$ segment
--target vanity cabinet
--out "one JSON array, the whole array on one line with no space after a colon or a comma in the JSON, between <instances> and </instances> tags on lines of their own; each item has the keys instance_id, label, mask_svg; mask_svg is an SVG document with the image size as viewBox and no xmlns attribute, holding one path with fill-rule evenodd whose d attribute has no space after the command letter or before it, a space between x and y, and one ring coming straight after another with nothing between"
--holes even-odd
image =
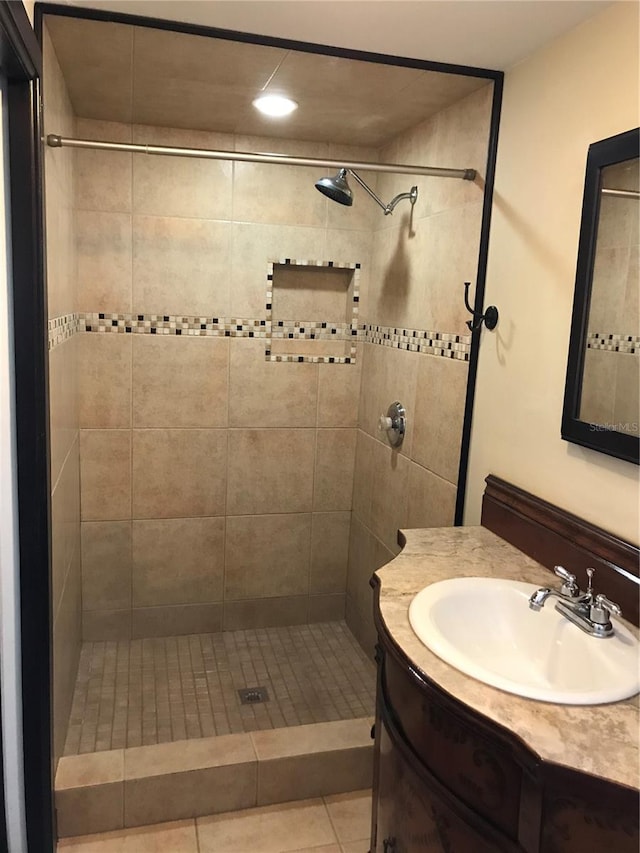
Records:
<instances>
[{"instance_id":1,"label":"vanity cabinet","mask_svg":"<svg viewBox=\"0 0 640 853\"><path fill-rule=\"evenodd\" d=\"M544 761L506 729L458 702L416 668L388 633L376 605L375 619L379 637L376 653L378 668L371 853L575 853L602 850L612 853L638 853L640 842L638 827L638 791ZM585 736L585 749L598 749L597 731L591 739Z\"/></svg>"}]
</instances>

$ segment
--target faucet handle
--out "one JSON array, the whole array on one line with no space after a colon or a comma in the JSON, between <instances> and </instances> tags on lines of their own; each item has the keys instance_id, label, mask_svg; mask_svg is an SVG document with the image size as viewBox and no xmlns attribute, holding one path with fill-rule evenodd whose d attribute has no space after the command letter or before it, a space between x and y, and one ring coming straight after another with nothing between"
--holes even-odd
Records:
<instances>
[{"instance_id":1,"label":"faucet handle","mask_svg":"<svg viewBox=\"0 0 640 853\"><path fill-rule=\"evenodd\" d=\"M602 610L608 611L609 614L613 613L614 615L621 616L622 612L620 606L610 600L603 594L598 594L595 598L595 607Z\"/></svg>"},{"instance_id":2,"label":"faucet handle","mask_svg":"<svg viewBox=\"0 0 640 853\"><path fill-rule=\"evenodd\" d=\"M554 573L564 581L561 590L563 594L573 597L577 597L580 593L579 587L576 583L576 576L567 571L564 567L557 565L554 568Z\"/></svg>"}]
</instances>

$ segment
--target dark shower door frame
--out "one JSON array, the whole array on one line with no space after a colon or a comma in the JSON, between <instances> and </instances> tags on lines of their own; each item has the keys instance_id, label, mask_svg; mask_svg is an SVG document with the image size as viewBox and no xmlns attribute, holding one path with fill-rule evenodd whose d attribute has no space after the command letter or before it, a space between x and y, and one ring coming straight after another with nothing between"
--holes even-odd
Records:
<instances>
[{"instance_id":1,"label":"dark shower door frame","mask_svg":"<svg viewBox=\"0 0 640 853\"><path fill-rule=\"evenodd\" d=\"M42 53L22 3L0 0L0 63L7 82L9 189L6 215L11 224L11 285L13 305L16 445L20 587L21 663L24 788L28 851L47 853L54 850L51 739L50 501L48 430L48 366L46 288L44 273L44 230L42 217L41 142L39 106Z\"/></svg>"},{"instance_id":2,"label":"dark shower door frame","mask_svg":"<svg viewBox=\"0 0 640 853\"><path fill-rule=\"evenodd\" d=\"M0 55L4 66L7 49L18 59L9 85L11 192L13 232L15 359L17 409L23 687L23 716L26 813L29 852L50 853L54 848L54 822L51 747L51 655L52 649L50 599L50 493L48 451L48 365L46 279L44 273L44 242L39 97L42 55L21 3L0 0ZM42 18L46 14L128 24L380 63L482 78L494 84L474 309L477 313L483 310L493 189L504 74L498 71L345 49L93 9L37 3L34 29L42 46ZM471 426L481 329L472 332L455 519L456 526L462 524Z\"/></svg>"}]
</instances>

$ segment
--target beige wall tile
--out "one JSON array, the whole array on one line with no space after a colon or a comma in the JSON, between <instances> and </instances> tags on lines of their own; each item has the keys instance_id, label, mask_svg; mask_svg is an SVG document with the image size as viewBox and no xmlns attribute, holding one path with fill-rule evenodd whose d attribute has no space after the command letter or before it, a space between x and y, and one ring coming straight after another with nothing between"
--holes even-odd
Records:
<instances>
[{"instance_id":1,"label":"beige wall tile","mask_svg":"<svg viewBox=\"0 0 640 853\"><path fill-rule=\"evenodd\" d=\"M225 600L234 599L291 596L309 593L309 563L311 528L311 515L299 513L290 515L266 515L231 517L227 518L227 529L225 571Z\"/></svg>"},{"instance_id":2,"label":"beige wall tile","mask_svg":"<svg viewBox=\"0 0 640 853\"><path fill-rule=\"evenodd\" d=\"M352 749L339 749L307 755L261 761L259 765L258 784L258 805L277 803L353 790L371 784L373 777L373 745L370 741L368 746Z\"/></svg>"},{"instance_id":3,"label":"beige wall tile","mask_svg":"<svg viewBox=\"0 0 640 853\"><path fill-rule=\"evenodd\" d=\"M175 635L183 635L197 633L210 633L222 630L222 605L218 603L209 604L188 604L138 608L134 608L131 614L131 634L133 638L156 637Z\"/></svg>"},{"instance_id":4,"label":"beige wall tile","mask_svg":"<svg viewBox=\"0 0 640 853\"><path fill-rule=\"evenodd\" d=\"M312 533L310 587L310 593L344 593L345 589L348 558L351 512L312 513Z\"/></svg>"},{"instance_id":5,"label":"beige wall tile","mask_svg":"<svg viewBox=\"0 0 640 853\"><path fill-rule=\"evenodd\" d=\"M99 151L86 149L76 151L77 175L75 193L75 205L78 210L87 210L131 213L132 204L132 155L124 152ZM76 119L76 130L79 138L100 139L107 141L116 141L131 142L131 125L85 119Z\"/></svg>"},{"instance_id":6,"label":"beige wall tile","mask_svg":"<svg viewBox=\"0 0 640 853\"><path fill-rule=\"evenodd\" d=\"M221 599L224 567L224 538L225 518L181 518L133 521L133 581L132 590L134 606L141 607L159 605L210 602Z\"/></svg>"},{"instance_id":7,"label":"beige wall tile","mask_svg":"<svg viewBox=\"0 0 640 853\"><path fill-rule=\"evenodd\" d=\"M376 232L371 255L371 285L368 295L368 304L365 312L375 323L412 328L425 328L422 310L425 286L425 269L429 268L429 238L431 225L429 220L415 220L410 228L407 211L403 210L398 220L392 226Z\"/></svg>"},{"instance_id":8,"label":"beige wall tile","mask_svg":"<svg viewBox=\"0 0 640 853\"><path fill-rule=\"evenodd\" d=\"M640 387L640 360L636 354L635 356L625 353L612 353L616 364L616 384L615 399L613 409L613 422L618 425L616 429L638 435L640 416L640 403L639 399Z\"/></svg>"},{"instance_id":9,"label":"beige wall tile","mask_svg":"<svg viewBox=\"0 0 640 853\"><path fill-rule=\"evenodd\" d=\"M410 461L409 467L407 510L406 521L403 526L409 528L444 527L453 525L454 519L457 490L455 486L419 465Z\"/></svg>"},{"instance_id":10,"label":"beige wall tile","mask_svg":"<svg viewBox=\"0 0 640 853\"><path fill-rule=\"evenodd\" d=\"M345 593L340 594L322 594L309 596L309 614L308 621L311 623L317 622L340 621L344 620L345 614Z\"/></svg>"},{"instance_id":11,"label":"beige wall tile","mask_svg":"<svg viewBox=\"0 0 640 853\"><path fill-rule=\"evenodd\" d=\"M125 780L125 826L136 826L170 820L176 820L246 808L256 805L256 780L257 770L255 760L231 765Z\"/></svg>"},{"instance_id":12,"label":"beige wall tile","mask_svg":"<svg viewBox=\"0 0 640 853\"><path fill-rule=\"evenodd\" d=\"M379 417L387 412L389 405L395 401L401 401L407 412L407 430L400 454L409 456L412 452L411 448L413 431L417 416L415 405L416 383L419 359L427 357L418 354L366 343L363 347L363 362L359 412L359 427L370 435L388 446L387 436L378 430ZM433 360L445 360L429 357ZM433 398L429 398L429 406Z\"/></svg>"},{"instance_id":13,"label":"beige wall tile","mask_svg":"<svg viewBox=\"0 0 640 853\"><path fill-rule=\"evenodd\" d=\"M318 365L303 363L266 362L265 357L265 340L236 339L231 341L229 400L229 426L236 427L312 427L316 424Z\"/></svg>"},{"instance_id":14,"label":"beige wall tile","mask_svg":"<svg viewBox=\"0 0 640 853\"><path fill-rule=\"evenodd\" d=\"M133 340L133 424L137 427L226 427L228 406L228 374L229 342L223 339L173 336L136 335Z\"/></svg>"},{"instance_id":15,"label":"beige wall tile","mask_svg":"<svg viewBox=\"0 0 640 853\"><path fill-rule=\"evenodd\" d=\"M324 260L325 231L321 228L298 227L287 223L276 225L236 222L232 225L232 257L230 305L232 316L244 318L252 317L261 318L266 317L267 264L278 259L292 258L298 260Z\"/></svg>"},{"instance_id":16,"label":"beige wall tile","mask_svg":"<svg viewBox=\"0 0 640 853\"><path fill-rule=\"evenodd\" d=\"M195 823L193 820L155 824L151 826L118 830L106 833L102 833L98 836L93 835L64 839L58 842L58 850L67 850L76 853L134 853L157 853L161 851L168 853L198 853Z\"/></svg>"},{"instance_id":17,"label":"beige wall tile","mask_svg":"<svg viewBox=\"0 0 640 853\"><path fill-rule=\"evenodd\" d=\"M225 474L227 434L221 430L181 429L133 430L133 518L158 518L212 516L224 514Z\"/></svg>"},{"instance_id":18,"label":"beige wall tile","mask_svg":"<svg viewBox=\"0 0 640 853\"><path fill-rule=\"evenodd\" d=\"M416 311L421 320L419 328L432 329L460 335L470 335L466 325L469 315L464 304L464 281L472 282L469 298L472 305L474 300L482 216L482 198L481 193L475 202L440 213L427 219L427 239L420 244L420 253L414 273L424 281L423 291L420 295L421 302Z\"/></svg>"},{"instance_id":19,"label":"beige wall tile","mask_svg":"<svg viewBox=\"0 0 640 853\"><path fill-rule=\"evenodd\" d=\"M132 534L130 521L111 522L82 522L82 574L83 608L87 610L123 610L131 607L131 596Z\"/></svg>"},{"instance_id":20,"label":"beige wall tile","mask_svg":"<svg viewBox=\"0 0 640 853\"><path fill-rule=\"evenodd\" d=\"M51 484L55 486L64 462L74 442L78 437L78 387L77 376L78 372L77 357L79 337L75 336L49 351L50 441L51 445L50 458Z\"/></svg>"},{"instance_id":21,"label":"beige wall tile","mask_svg":"<svg viewBox=\"0 0 640 853\"><path fill-rule=\"evenodd\" d=\"M133 157L133 203L135 213L214 220L230 219L231 214L233 164L229 161L219 161L173 157L157 157L140 154ZM233 137L223 134L181 130L167 127L154 127L135 125L133 129L134 142L154 145L227 150L233 146Z\"/></svg>"},{"instance_id":22,"label":"beige wall tile","mask_svg":"<svg viewBox=\"0 0 640 853\"><path fill-rule=\"evenodd\" d=\"M317 426L322 427L338 427L351 428L357 426L358 418L358 408L362 367L362 346L359 345L356 364L318 364L318 407Z\"/></svg>"},{"instance_id":23,"label":"beige wall tile","mask_svg":"<svg viewBox=\"0 0 640 853\"><path fill-rule=\"evenodd\" d=\"M374 456L376 449L376 440L363 431L359 429L357 433L357 437L354 472L354 484L352 504L353 512L363 524L370 524L373 485L375 472L374 465Z\"/></svg>"},{"instance_id":24,"label":"beige wall tile","mask_svg":"<svg viewBox=\"0 0 640 853\"><path fill-rule=\"evenodd\" d=\"M84 610L82 614L82 638L84 642L98 642L118 640L127 640L131 638L132 613L130 607L125 610L102 610L92 611Z\"/></svg>"},{"instance_id":25,"label":"beige wall tile","mask_svg":"<svg viewBox=\"0 0 640 853\"><path fill-rule=\"evenodd\" d=\"M131 424L131 400L132 344L131 335L104 333L87 333L79 335L79 377L80 427L87 429L128 428Z\"/></svg>"},{"instance_id":26,"label":"beige wall tile","mask_svg":"<svg viewBox=\"0 0 640 853\"><path fill-rule=\"evenodd\" d=\"M303 596L284 597L240 600L236 601L224 601L224 630L235 630L252 628L273 627L304 624L308 622L308 596Z\"/></svg>"},{"instance_id":27,"label":"beige wall tile","mask_svg":"<svg viewBox=\"0 0 640 853\"><path fill-rule=\"evenodd\" d=\"M432 210L448 209L462 204L476 202L481 199L484 187L483 179L486 173L486 166L493 87L492 82L438 113L436 140L433 164L438 165L446 162L459 164L459 168L475 168L479 174L475 181L432 181Z\"/></svg>"},{"instance_id":28,"label":"beige wall tile","mask_svg":"<svg viewBox=\"0 0 640 853\"><path fill-rule=\"evenodd\" d=\"M314 454L315 434L314 430L290 429L255 429L251 430L231 430L229 436L227 511L229 515L271 513L310 512L312 501L312 478Z\"/></svg>"},{"instance_id":29,"label":"beige wall tile","mask_svg":"<svg viewBox=\"0 0 640 853\"><path fill-rule=\"evenodd\" d=\"M313 507L315 511L331 511L350 510L352 503L354 468L357 433L355 429L320 429L317 433L316 457L315 461Z\"/></svg>"},{"instance_id":30,"label":"beige wall tile","mask_svg":"<svg viewBox=\"0 0 640 853\"><path fill-rule=\"evenodd\" d=\"M377 443L373 457L374 473L371 508L371 531L394 553L398 553L400 549L397 540L397 531L405 524L407 508L407 492L410 461L391 448Z\"/></svg>"},{"instance_id":31,"label":"beige wall tile","mask_svg":"<svg viewBox=\"0 0 640 853\"><path fill-rule=\"evenodd\" d=\"M133 221L133 300L136 312L149 313L223 317L229 315L230 224L224 222L135 215Z\"/></svg>"},{"instance_id":32,"label":"beige wall tile","mask_svg":"<svg viewBox=\"0 0 640 853\"><path fill-rule=\"evenodd\" d=\"M52 602L54 617L57 612L70 563L79 547L80 523L79 449L77 440L72 446L52 492L51 501L52 569Z\"/></svg>"},{"instance_id":33,"label":"beige wall tile","mask_svg":"<svg viewBox=\"0 0 640 853\"><path fill-rule=\"evenodd\" d=\"M354 271L347 268L335 268L290 264L275 264L273 274L272 316L274 320L285 320L290 319L341 323L350 322L353 314Z\"/></svg>"},{"instance_id":34,"label":"beige wall tile","mask_svg":"<svg viewBox=\"0 0 640 853\"><path fill-rule=\"evenodd\" d=\"M234 164L234 183L233 218L237 221L267 224L288 225L294 221L297 225L317 228L326 226L327 212L327 201L313 186L318 177L318 168L239 162ZM269 139L269 150L273 150L278 141Z\"/></svg>"},{"instance_id":35,"label":"beige wall tile","mask_svg":"<svg viewBox=\"0 0 640 853\"><path fill-rule=\"evenodd\" d=\"M336 840L327 812L321 800L311 800L297 803L286 803L276 806L252 809L241 814L231 814L200 818L197 823L201 853L245 853L252 850L259 850L263 853L281 853L305 846L314 847L331 843Z\"/></svg>"},{"instance_id":36,"label":"beige wall tile","mask_svg":"<svg viewBox=\"0 0 640 853\"><path fill-rule=\"evenodd\" d=\"M81 516L83 521L102 520L119 520L131 518L131 432L127 430L81 430L80 437L81 480Z\"/></svg>"},{"instance_id":37,"label":"beige wall tile","mask_svg":"<svg viewBox=\"0 0 640 853\"><path fill-rule=\"evenodd\" d=\"M353 516L350 531L349 558L346 593L348 597L361 613L367 613L372 607L372 593L368 583L374 570L373 559L374 538L370 531Z\"/></svg>"},{"instance_id":38,"label":"beige wall tile","mask_svg":"<svg viewBox=\"0 0 640 853\"><path fill-rule=\"evenodd\" d=\"M77 263L78 289L77 309L82 312L128 313L132 311L132 223L130 214L124 213L84 211L76 219L77 241Z\"/></svg>"},{"instance_id":39,"label":"beige wall tile","mask_svg":"<svg viewBox=\"0 0 640 853\"><path fill-rule=\"evenodd\" d=\"M420 356L415 409L415 421L412 456L415 461L452 483L457 482L468 370L468 363L451 359L424 355ZM433 405L433 400L438 400L438 407Z\"/></svg>"},{"instance_id":40,"label":"beige wall tile","mask_svg":"<svg viewBox=\"0 0 640 853\"><path fill-rule=\"evenodd\" d=\"M602 350L586 349L585 355L579 416L581 420L591 423L609 423L613 422L616 386L616 371L617 365L613 357L614 353Z\"/></svg>"},{"instance_id":41,"label":"beige wall tile","mask_svg":"<svg viewBox=\"0 0 640 853\"><path fill-rule=\"evenodd\" d=\"M347 842L370 839L371 829L372 793L370 789L359 791L353 790L347 793L329 796L324 799L336 833L340 842Z\"/></svg>"}]
</instances>

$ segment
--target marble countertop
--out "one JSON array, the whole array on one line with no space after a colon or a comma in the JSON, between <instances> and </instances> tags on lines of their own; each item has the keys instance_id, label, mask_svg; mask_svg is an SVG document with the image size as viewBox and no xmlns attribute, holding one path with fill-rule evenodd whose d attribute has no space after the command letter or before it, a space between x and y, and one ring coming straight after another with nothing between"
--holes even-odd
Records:
<instances>
[{"instance_id":1,"label":"marble countertop","mask_svg":"<svg viewBox=\"0 0 640 853\"><path fill-rule=\"evenodd\" d=\"M484 527L458 527L401 531L407 540L403 550L392 562L375 572L380 581L380 612L389 634L406 655L423 673L451 696L512 732L543 759L632 787L639 787L639 697L604 705L576 706L554 704L523 698L486 685L462 673L444 662L423 645L411 628L408 617L409 604L416 593L429 584L452 577L473 576L498 577L529 582L543 586L550 585L550 574L544 567ZM625 622L626 626L637 633L637 629Z\"/></svg>"}]
</instances>

